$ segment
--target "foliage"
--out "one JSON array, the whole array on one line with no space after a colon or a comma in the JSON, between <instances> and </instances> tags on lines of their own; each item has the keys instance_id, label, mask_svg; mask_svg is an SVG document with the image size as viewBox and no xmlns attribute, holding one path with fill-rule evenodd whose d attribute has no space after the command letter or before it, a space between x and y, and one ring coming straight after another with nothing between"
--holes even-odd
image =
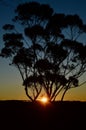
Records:
<instances>
[{"instance_id":1,"label":"foliage","mask_svg":"<svg viewBox=\"0 0 86 130\"><path fill-rule=\"evenodd\" d=\"M4 47L1 51L1 56L6 58L10 58L12 62L12 65L15 65L19 71L23 81L23 84L25 88L26 95L33 101L37 99L42 90L43 89L44 89L50 101L54 101L60 92L64 90L63 94L61 99L63 100L65 93L71 88L80 86L79 85L79 78L85 73L86 69L86 46L82 43L80 43L78 39L80 35L86 33L86 25L84 25L81 19L78 15L69 15L54 13L53 9L48 5L35 2L31 2L27 3L21 4L15 10L16 15L13 20L14 21L14 25L9 24L3 25L3 29L8 32L3 35ZM15 29L19 27L17 26L13 26L17 24L15 23L20 23L22 29L21 33Z\"/></svg>"}]
</instances>

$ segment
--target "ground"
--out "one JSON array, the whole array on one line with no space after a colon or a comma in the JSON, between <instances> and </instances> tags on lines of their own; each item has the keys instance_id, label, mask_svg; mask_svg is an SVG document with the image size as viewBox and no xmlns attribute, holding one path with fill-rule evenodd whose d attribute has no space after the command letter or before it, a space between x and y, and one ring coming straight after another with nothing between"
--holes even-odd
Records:
<instances>
[{"instance_id":1,"label":"ground","mask_svg":"<svg viewBox=\"0 0 86 130\"><path fill-rule=\"evenodd\" d=\"M3 130L23 130L59 130L76 130L80 129L81 130L85 130L86 128L86 102L82 102L74 101L75 102L70 101L69 103L69 101L59 102L61 101L49 103L48 104L44 104L40 102L33 103L25 101L0 101L0 129Z\"/></svg>"}]
</instances>

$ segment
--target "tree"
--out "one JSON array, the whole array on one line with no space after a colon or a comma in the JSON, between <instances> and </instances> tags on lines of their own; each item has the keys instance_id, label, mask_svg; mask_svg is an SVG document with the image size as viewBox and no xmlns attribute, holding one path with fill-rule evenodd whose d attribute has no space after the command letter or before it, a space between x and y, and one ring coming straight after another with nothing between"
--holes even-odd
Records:
<instances>
[{"instance_id":1,"label":"tree","mask_svg":"<svg viewBox=\"0 0 86 130\"><path fill-rule=\"evenodd\" d=\"M79 78L85 73L86 69L86 55L85 53L86 49L86 45L85 45L78 40L81 34L85 33L86 31L86 25L84 25L82 21L78 15L70 15L60 14L54 13L53 9L48 5L35 2L28 2L30 3L26 3L18 5L15 11L16 15L13 20L14 21L14 25L9 24L3 25L3 29L8 32L3 35L4 47L1 51L1 56L5 58L10 58L12 64L10 65L15 65L19 71L22 78L26 94L29 98L31 101L35 101L38 97L39 95L42 91L42 89L44 89L50 101L54 101L60 92L63 91L63 94L61 100L63 100L65 93L71 88L80 86L79 82ZM21 30L21 34L16 28L17 27L18 29L18 24L20 24L22 28L23 29L19 28Z\"/></svg>"}]
</instances>

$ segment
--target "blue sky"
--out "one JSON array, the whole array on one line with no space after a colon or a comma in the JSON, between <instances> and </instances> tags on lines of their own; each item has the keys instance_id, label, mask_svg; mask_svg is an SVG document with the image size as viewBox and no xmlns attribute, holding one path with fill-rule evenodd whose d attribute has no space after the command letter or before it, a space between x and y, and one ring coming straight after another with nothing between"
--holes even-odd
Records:
<instances>
[{"instance_id":1,"label":"blue sky","mask_svg":"<svg viewBox=\"0 0 86 130\"><path fill-rule=\"evenodd\" d=\"M82 19L85 24L86 22L86 0L0 0L0 49L1 49L3 45L2 39L3 29L2 31L2 26L7 23L11 23L11 19L13 18L14 14L14 10L15 8L19 3L33 1L37 1L37 2L49 4L54 10L54 11L58 13L71 14L78 14ZM24 89L22 85L22 81L18 72L14 67L9 66L8 61L0 58L0 99L27 99L26 95L25 97ZM66 100L86 100L86 88L84 85L83 87L72 90L71 89L65 97ZM86 38L82 38L83 42L85 42L86 44ZM85 79L85 76L84 77Z\"/></svg>"}]
</instances>

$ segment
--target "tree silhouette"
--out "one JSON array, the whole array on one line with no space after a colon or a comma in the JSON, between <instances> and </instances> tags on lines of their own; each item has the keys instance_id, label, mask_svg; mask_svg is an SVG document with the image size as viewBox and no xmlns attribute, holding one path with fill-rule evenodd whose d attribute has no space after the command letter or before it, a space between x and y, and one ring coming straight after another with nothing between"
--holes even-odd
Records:
<instances>
[{"instance_id":1,"label":"tree silhouette","mask_svg":"<svg viewBox=\"0 0 86 130\"><path fill-rule=\"evenodd\" d=\"M70 15L60 14L54 13L53 9L48 5L35 2L31 2L27 3L21 4L15 10L16 15L13 20L14 21L14 25L9 24L3 25L3 29L8 32L3 35L4 47L1 51L1 56L5 58L9 58L12 62L11 66L12 65L15 65L19 71L23 81L23 85L25 89L26 94L29 98L31 101L35 101L38 97L39 95L42 91L40 90L44 89L50 101L54 101L60 92L63 91L62 97L61 100L63 100L65 93L71 88L77 87L80 86L79 80L81 76L85 73L86 69L86 45L85 45L78 40L78 39L82 33L83 35L86 31L86 25L84 25L82 21L78 15ZM19 30L21 30L21 34L16 27L18 28L18 24L20 24Z\"/></svg>"}]
</instances>

